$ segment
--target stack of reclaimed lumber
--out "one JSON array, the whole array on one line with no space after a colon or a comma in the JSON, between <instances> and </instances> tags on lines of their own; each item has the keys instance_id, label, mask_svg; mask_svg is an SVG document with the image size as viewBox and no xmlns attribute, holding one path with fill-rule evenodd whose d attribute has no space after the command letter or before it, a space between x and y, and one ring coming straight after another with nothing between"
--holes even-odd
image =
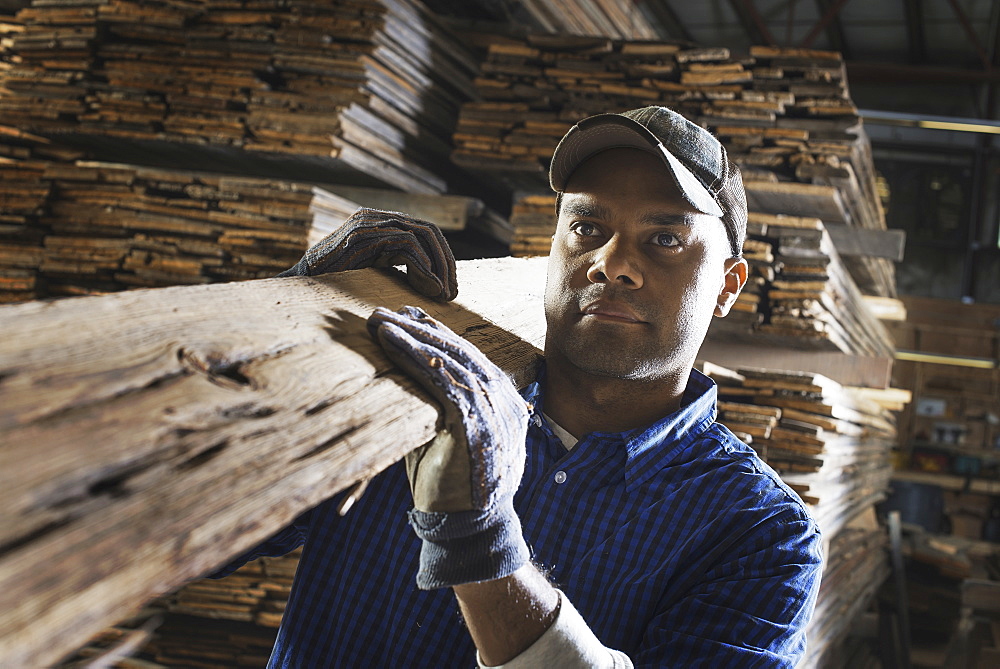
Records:
<instances>
[{"instance_id":1,"label":"stack of reclaimed lumber","mask_svg":"<svg viewBox=\"0 0 1000 669\"><path fill-rule=\"evenodd\" d=\"M0 208L0 304L42 297L104 293L128 288L200 283L269 277L293 264L310 245L342 223L358 206L339 196L303 183L74 160L49 160L64 153L48 140L0 127L0 146L19 157L0 159L0 193L6 198Z\"/></svg>"},{"instance_id":2,"label":"stack of reclaimed lumber","mask_svg":"<svg viewBox=\"0 0 1000 669\"><path fill-rule=\"evenodd\" d=\"M204 579L195 581L176 592L157 601L156 606L163 609L163 621L152 641L141 651L140 659L171 666L222 667L260 667L266 665L289 594L301 551L295 551L283 557L261 558L248 564L221 580Z\"/></svg>"},{"instance_id":3,"label":"stack of reclaimed lumber","mask_svg":"<svg viewBox=\"0 0 1000 669\"><path fill-rule=\"evenodd\" d=\"M173 613L254 623L263 627L275 628L279 625L291 588L292 581L301 551L296 551L282 557L258 559L245 565L229 576L221 580L203 579L192 583L161 601L167 611Z\"/></svg>"},{"instance_id":4,"label":"stack of reclaimed lumber","mask_svg":"<svg viewBox=\"0 0 1000 669\"><path fill-rule=\"evenodd\" d=\"M328 166L411 192L443 192L453 124L460 104L471 99L474 57L416 0L359 0L317 3L268 1L245 4L211 0L195 3L136 3L125 0L83 0L71 2L37 3L18 12L17 21L23 28L13 39L14 63L4 72L0 112L6 123L37 134L70 134L96 158L104 158L116 146L143 152L142 161L199 163L199 156L228 157L228 164L250 169L255 156L278 156L307 165Z\"/></svg>"},{"instance_id":5,"label":"stack of reclaimed lumber","mask_svg":"<svg viewBox=\"0 0 1000 669\"><path fill-rule=\"evenodd\" d=\"M637 4L623 3L616 0L586 0L574 2L572 10L568 10L563 3L555 3L544 0L521 0L520 5L545 29L554 32L565 30L575 34L629 37L631 39L645 39L657 37L657 29L640 10Z\"/></svg>"},{"instance_id":6,"label":"stack of reclaimed lumber","mask_svg":"<svg viewBox=\"0 0 1000 669\"><path fill-rule=\"evenodd\" d=\"M836 250L820 219L768 214L750 213L744 253L750 267L748 282L727 317L713 320L708 337L720 341L740 341L752 337L756 342L791 346L797 349L829 350L864 355L891 357L894 347L891 336L883 325L869 309ZM516 231L510 250L516 256L547 255L556 224L555 195L524 195L514 203L510 220Z\"/></svg>"},{"instance_id":7,"label":"stack of reclaimed lumber","mask_svg":"<svg viewBox=\"0 0 1000 669\"><path fill-rule=\"evenodd\" d=\"M733 371L703 362L702 367L719 385L719 420L752 446L794 491L808 504L828 542L824 574L813 620L808 630L808 654L800 667L839 666L826 661L837 652L852 623L866 609L889 570L885 547L886 535L875 520L875 504L885 499L892 472L890 456L896 433L894 418L887 409L874 399L880 391L843 386L821 375L749 368ZM892 391L881 391L891 403Z\"/></svg>"},{"instance_id":8,"label":"stack of reclaimed lumber","mask_svg":"<svg viewBox=\"0 0 1000 669\"><path fill-rule=\"evenodd\" d=\"M719 420L751 445L813 509L814 514L826 534L831 537L849 520L884 496L891 476L890 454L896 435L895 420L890 412L872 398L873 389L860 390L842 385L819 374L751 368L720 372L715 366L707 364L708 372L719 385Z\"/></svg>"},{"instance_id":9,"label":"stack of reclaimed lumber","mask_svg":"<svg viewBox=\"0 0 1000 669\"><path fill-rule=\"evenodd\" d=\"M480 76L475 81L480 100L463 105L454 137L453 160L460 166L489 173L519 191L538 192L544 190L546 164L561 135L577 120L591 114L657 104L669 106L716 133L744 171L750 209L759 213L821 218L826 224L885 230L885 219L876 188L870 145L848 93L842 58L837 52L752 47L747 57L734 58L726 48L688 48L672 43L627 41L593 37L538 35L519 40L505 36L488 45ZM862 291L868 294L895 296L894 268L886 258L853 257L847 264ZM538 234L528 227L525 236Z\"/></svg>"},{"instance_id":10,"label":"stack of reclaimed lumber","mask_svg":"<svg viewBox=\"0 0 1000 669\"><path fill-rule=\"evenodd\" d=\"M794 340L797 348L825 349L870 356L893 357L894 346L891 335L866 304L844 261L835 248L821 219L751 213L749 217L746 255L752 271L748 286L751 301L762 318L753 326L760 339L772 338L779 345ZM725 329L739 337L746 324L726 318L713 325L720 336Z\"/></svg>"}]
</instances>

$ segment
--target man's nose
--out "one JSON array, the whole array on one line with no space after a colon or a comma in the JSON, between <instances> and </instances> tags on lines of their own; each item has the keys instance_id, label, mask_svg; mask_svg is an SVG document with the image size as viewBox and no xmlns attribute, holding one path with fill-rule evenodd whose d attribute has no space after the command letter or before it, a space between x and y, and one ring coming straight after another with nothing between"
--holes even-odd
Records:
<instances>
[{"instance_id":1,"label":"man's nose","mask_svg":"<svg viewBox=\"0 0 1000 669\"><path fill-rule=\"evenodd\" d=\"M643 277L634 257L635 251L629 248L616 234L605 244L595 251L594 261L587 272L588 279L594 283L619 283L631 289L639 289L643 283Z\"/></svg>"}]
</instances>

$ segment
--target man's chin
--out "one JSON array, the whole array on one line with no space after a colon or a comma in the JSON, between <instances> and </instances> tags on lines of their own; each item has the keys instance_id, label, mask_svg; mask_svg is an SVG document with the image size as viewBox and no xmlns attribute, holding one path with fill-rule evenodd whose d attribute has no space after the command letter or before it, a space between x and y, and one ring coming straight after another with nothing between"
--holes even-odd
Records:
<instances>
[{"instance_id":1,"label":"man's chin","mask_svg":"<svg viewBox=\"0 0 1000 669\"><path fill-rule=\"evenodd\" d=\"M665 375L666 367L663 360L638 360L633 357L615 356L569 355L567 360L581 371L591 376L610 379L640 381L649 381L661 378Z\"/></svg>"}]
</instances>

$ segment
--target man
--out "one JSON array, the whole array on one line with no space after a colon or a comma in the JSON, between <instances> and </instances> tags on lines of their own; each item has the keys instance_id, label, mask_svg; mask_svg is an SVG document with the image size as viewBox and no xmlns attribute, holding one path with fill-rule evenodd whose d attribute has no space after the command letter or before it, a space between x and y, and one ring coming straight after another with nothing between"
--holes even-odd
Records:
<instances>
[{"instance_id":1,"label":"man","mask_svg":"<svg viewBox=\"0 0 1000 669\"><path fill-rule=\"evenodd\" d=\"M747 279L747 263L740 257L746 222L745 197L738 171L713 136L664 107L587 118L568 132L554 153L549 178L560 199L545 292L546 356L537 381L518 393L483 355L418 309L376 310L368 325L389 356L441 401L447 418L439 438L374 479L352 512L342 519L335 513L336 499L311 511L251 556L284 552L304 542L304 552L270 664L280 667L376 667L504 666L709 667L793 666L804 650L804 628L812 612L821 571L820 534L802 503L755 454L715 421L715 386L691 367L713 316L725 316Z\"/></svg>"}]
</instances>

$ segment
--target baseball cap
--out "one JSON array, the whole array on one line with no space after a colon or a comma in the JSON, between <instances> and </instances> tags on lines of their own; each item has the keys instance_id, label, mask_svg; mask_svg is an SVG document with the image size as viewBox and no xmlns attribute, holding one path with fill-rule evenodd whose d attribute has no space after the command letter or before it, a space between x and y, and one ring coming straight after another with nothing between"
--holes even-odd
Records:
<instances>
[{"instance_id":1,"label":"baseball cap","mask_svg":"<svg viewBox=\"0 0 1000 669\"><path fill-rule=\"evenodd\" d=\"M554 191L562 193L571 175L580 164L597 153L612 148L630 147L646 151L661 158L686 201L698 211L720 218L725 225L734 257L741 256L747 225L747 208L745 192L738 167L730 161L724 147L709 131L693 123L678 113L666 107L652 106L620 113L600 114L583 119L566 133L554 151L549 170L550 185Z\"/></svg>"}]
</instances>

